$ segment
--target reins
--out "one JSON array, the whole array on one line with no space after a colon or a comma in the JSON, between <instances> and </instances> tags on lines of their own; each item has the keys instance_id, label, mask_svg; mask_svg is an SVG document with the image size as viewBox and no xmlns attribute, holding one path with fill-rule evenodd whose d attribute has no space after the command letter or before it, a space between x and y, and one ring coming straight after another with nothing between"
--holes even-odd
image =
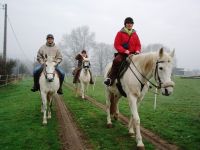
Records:
<instances>
[{"instance_id":1,"label":"reins","mask_svg":"<svg viewBox=\"0 0 200 150\"><path fill-rule=\"evenodd\" d=\"M146 79L146 75L145 77L139 70L135 64L130 57L128 57L131 62L136 69L139 74L147 81L153 86L156 88L160 89L161 87L162 82L161 82L158 72L158 63L162 63L165 61L158 61L156 62L155 75L157 75L158 76L159 86L150 81L147 77ZM141 92L145 84L143 83L142 82L139 78L135 73L129 64L129 67L131 71L135 76L140 83L141 85ZM156 76L155 79L156 81Z\"/></svg>"}]
</instances>

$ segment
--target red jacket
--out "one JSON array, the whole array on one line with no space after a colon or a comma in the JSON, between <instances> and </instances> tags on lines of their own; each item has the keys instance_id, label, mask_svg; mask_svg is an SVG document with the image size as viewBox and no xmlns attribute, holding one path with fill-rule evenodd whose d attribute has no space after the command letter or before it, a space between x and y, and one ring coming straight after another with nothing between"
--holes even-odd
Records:
<instances>
[{"instance_id":1,"label":"red jacket","mask_svg":"<svg viewBox=\"0 0 200 150\"><path fill-rule=\"evenodd\" d=\"M130 41L129 38L128 32L127 34L124 29L123 27L117 34L115 38L114 45L115 49L120 53L124 53L126 49L122 47L123 44L128 42L128 39L129 40L129 44L128 43L129 47L128 50L132 53L136 52L137 51L141 52L141 46L139 38L135 30L131 30L133 31L131 36L130 39Z\"/></svg>"}]
</instances>

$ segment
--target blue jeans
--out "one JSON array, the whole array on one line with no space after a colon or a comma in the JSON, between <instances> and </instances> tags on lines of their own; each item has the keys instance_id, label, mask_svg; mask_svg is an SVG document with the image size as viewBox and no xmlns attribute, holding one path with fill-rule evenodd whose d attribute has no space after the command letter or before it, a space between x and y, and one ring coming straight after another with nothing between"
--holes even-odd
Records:
<instances>
[{"instance_id":1,"label":"blue jeans","mask_svg":"<svg viewBox=\"0 0 200 150\"><path fill-rule=\"evenodd\" d=\"M39 64L34 68L33 74L34 76L34 81L38 82L39 85L39 77L43 70L43 65ZM63 69L57 65L56 68L57 73L58 71L60 81L60 85L62 85L63 81L64 81L65 73Z\"/></svg>"}]
</instances>

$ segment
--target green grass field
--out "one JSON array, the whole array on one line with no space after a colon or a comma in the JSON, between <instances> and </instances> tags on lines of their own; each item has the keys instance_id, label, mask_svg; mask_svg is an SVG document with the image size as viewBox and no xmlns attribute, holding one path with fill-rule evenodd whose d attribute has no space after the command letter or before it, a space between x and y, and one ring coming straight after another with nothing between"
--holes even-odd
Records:
<instances>
[{"instance_id":1,"label":"green grass field","mask_svg":"<svg viewBox=\"0 0 200 150\"><path fill-rule=\"evenodd\" d=\"M49 121L47 126L42 126L42 115L40 112L40 97L38 93L29 92L33 80L25 80L0 89L0 149L7 150L20 149L37 149L45 150L50 149L54 150L61 149L58 134L58 126L55 114L55 105L53 108L53 115L52 120ZM156 133L161 137L177 145L184 150L200 150L200 89L199 91L200 80L196 79L185 79L175 78L176 85L172 96L166 97L159 95L158 98L156 111L153 110L153 104L154 96L152 93L148 93L141 105L140 111L141 125ZM72 113L77 123L82 130L89 142L95 150L116 150L120 149L127 150L135 148L135 139L129 137L127 128L118 121L113 122L115 128L109 129L106 128L106 113L89 102L87 101L82 101L80 97L76 98L74 93L70 90L64 87L64 96L65 102ZM89 95L97 99L100 103L105 103L104 91L104 87L102 83L102 78L97 78L97 83L94 90L90 86L88 94ZM130 113L126 99L122 99L120 102L120 112L128 116L130 115ZM147 150L151 150L155 149L151 144L146 141L144 141ZM67 82L71 83L71 78L67 78Z\"/></svg>"},{"instance_id":2,"label":"green grass field","mask_svg":"<svg viewBox=\"0 0 200 150\"><path fill-rule=\"evenodd\" d=\"M148 93L145 97L140 107L140 117L142 126L156 133L161 137L177 145L182 149L187 150L200 150L200 92L199 88L200 84L200 80L196 79L182 79L178 77L174 79L176 84L173 95L167 97L159 95L157 99L157 108L155 112L153 109L154 94ZM65 92L67 105L69 105L74 113L75 111L75 116L80 117L78 113L77 109L85 116L84 113L92 113L95 120L95 124L102 124L101 131L99 128L97 131L101 132L103 126L104 130L109 130L104 127L106 123L106 113L97 114L93 112L99 110L95 108L86 108L82 109L82 107L86 107L85 105L92 107L88 102L83 102L77 101L73 94L70 96L68 91ZM97 78L96 85L94 91L91 86L87 94L95 98L100 102L105 104L104 87L103 83L102 78ZM119 123L114 122L115 128L108 132L115 132L109 134L115 134L113 133L118 132L116 136L113 136L110 140L124 135L128 132L126 128L121 126ZM130 115L129 106L128 108L127 100L123 99L120 102L120 112L128 116ZM71 83L71 78L67 78L67 82ZM91 119L85 122L90 124ZM92 127L87 130L94 130ZM78 122L82 125L82 121ZM73 105L78 105L76 107ZM79 106L81 110L78 109ZM87 136L92 136L91 134ZM117 143L114 145L117 146ZM104 135L101 136L104 137ZM130 140L130 138L127 139ZM126 140L121 143L126 141Z\"/></svg>"},{"instance_id":3,"label":"green grass field","mask_svg":"<svg viewBox=\"0 0 200 150\"><path fill-rule=\"evenodd\" d=\"M39 93L34 93L30 91L32 80L27 80L25 81L20 81L19 83L10 85L6 87L0 88L0 149L3 150L56 150L61 149L58 134L58 128L57 121L55 115L55 106L53 109L52 120L49 121L47 126L42 126L42 115L40 111L40 106L41 102L40 98Z\"/></svg>"}]
</instances>

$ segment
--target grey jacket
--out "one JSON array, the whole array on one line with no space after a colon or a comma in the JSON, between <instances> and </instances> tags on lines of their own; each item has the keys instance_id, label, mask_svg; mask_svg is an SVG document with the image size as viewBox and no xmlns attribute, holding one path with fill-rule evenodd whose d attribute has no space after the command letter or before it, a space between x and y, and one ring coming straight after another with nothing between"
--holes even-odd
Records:
<instances>
[{"instance_id":1,"label":"grey jacket","mask_svg":"<svg viewBox=\"0 0 200 150\"><path fill-rule=\"evenodd\" d=\"M62 60L62 55L59 49L55 44L52 46L47 46L46 44L42 46L41 46L37 54L37 61L41 64L43 64L45 60L45 55L53 57L55 57L56 62L59 64Z\"/></svg>"}]
</instances>

